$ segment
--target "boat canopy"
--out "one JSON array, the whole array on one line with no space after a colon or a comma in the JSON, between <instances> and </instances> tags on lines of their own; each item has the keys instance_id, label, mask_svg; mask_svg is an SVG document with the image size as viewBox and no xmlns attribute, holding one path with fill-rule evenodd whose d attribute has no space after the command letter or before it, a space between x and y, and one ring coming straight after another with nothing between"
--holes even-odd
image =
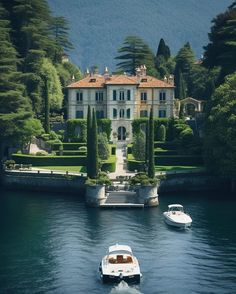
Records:
<instances>
[{"instance_id":1,"label":"boat canopy","mask_svg":"<svg viewBox=\"0 0 236 294\"><path fill-rule=\"evenodd\" d=\"M130 247L126 245L122 245L116 244L117 245L113 245L109 247L109 254L132 254L132 251Z\"/></svg>"},{"instance_id":2,"label":"boat canopy","mask_svg":"<svg viewBox=\"0 0 236 294\"><path fill-rule=\"evenodd\" d=\"M175 208L173 207L178 208L183 208L183 206L179 204L170 204L172 205L168 205L169 210L171 208Z\"/></svg>"}]
</instances>

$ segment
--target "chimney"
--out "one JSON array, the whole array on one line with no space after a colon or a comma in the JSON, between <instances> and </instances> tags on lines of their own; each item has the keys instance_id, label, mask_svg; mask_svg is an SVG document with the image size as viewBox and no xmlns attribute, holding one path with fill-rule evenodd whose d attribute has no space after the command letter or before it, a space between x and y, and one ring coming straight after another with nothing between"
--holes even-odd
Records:
<instances>
[{"instance_id":1,"label":"chimney","mask_svg":"<svg viewBox=\"0 0 236 294\"><path fill-rule=\"evenodd\" d=\"M141 75L141 70L138 66L135 70L137 78L138 77Z\"/></svg>"},{"instance_id":2,"label":"chimney","mask_svg":"<svg viewBox=\"0 0 236 294\"><path fill-rule=\"evenodd\" d=\"M169 76L167 80L168 84L171 84L169 85L174 86L174 75L169 75Z\"/></svg>"},{"instance_id":3,"label":"chimney","mask_svg":"<svg viewBox=\"0 0 236 294\"><path fill-rule=\"evenodd\" d=\"M84 77L86 77L90 76L90 73L88 67L84 75Z\"/></svg>"},{"instance_id":4,"label":"chimney","mask_svg":"<svg viewBox=\"0 0 236 294\"><path fill-rule=\"evenodd\" d=\"M164 79L163 79L165 83L168 83L167 77L165 76L164 75Z\"/></svg>"},{"instance_id":5,"label":"chimney","mask_svg":"<svg viewBox=\"0 0 236 294\"><path fill-rule=\"evenodd\" d=\"M145 65L142 65L140 66L141 76L146 76L146 66Z\"/></svg>"},{"instance_id":6,"label":"chimney","mask_svg":"<svg viewBox=\"0 0 236 294\"><path fill-rule=\"evenodd\" d=\"M109 79L110 77L108 67L105 67L104 76L105 81Z\"/></svg>"},{"instance_id":7,"label":"chimney","mask_svg":"<svg viewBox=\"0 0 236 294\"><path fill-rule=\"evenodd\" d=\"M75 82L75 76L73 74L71 80L73 82Z\"/></svg>"}]
</instances>

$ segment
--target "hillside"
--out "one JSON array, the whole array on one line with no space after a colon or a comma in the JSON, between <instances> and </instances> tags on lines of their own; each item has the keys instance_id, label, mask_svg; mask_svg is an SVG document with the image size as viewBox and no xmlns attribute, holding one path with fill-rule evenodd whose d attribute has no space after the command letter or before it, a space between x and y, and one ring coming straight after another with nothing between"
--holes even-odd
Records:
<instances>
[{"instance_id":1,"label":"hillside","mask_svg":"<svg viewBox=\"0 0 236 294\"><path fill-rule=\"evenodd\" d=\"M120 46L127 35L137 35L143 38L155 52L160 38L163 37L166 42L170 47L172 54L175 54L184 43L190 41L197 58L203 53L202 47L208 43L208 37L207 35L210 30L212 18L224 10L233 2L230 0L144 0L68 0L48 0L54 15L62 15L68 19L71 29L70 36L75 48L69 54L73 62L79 65L84 71L87 66L98 65L102 71L105 65L114 70L116 62L114 58L117 54L117 50Z\"/></svg>"}]
</instances>

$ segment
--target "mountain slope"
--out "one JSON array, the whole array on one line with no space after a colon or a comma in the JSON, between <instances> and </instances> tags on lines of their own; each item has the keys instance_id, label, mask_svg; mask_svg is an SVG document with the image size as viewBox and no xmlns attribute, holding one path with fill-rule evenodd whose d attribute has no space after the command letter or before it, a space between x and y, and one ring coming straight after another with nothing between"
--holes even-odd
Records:
<instances>
[{"instance_id":1,"label":"mountain slope","mask_svg":"<svg viewBox=\"0 0 236 294\"><path fill-rule=\"evenodd\" d=\"M98 65L102 71L105 65L114 70L116 62L114 58L117 54L117 50L121 45L124 39L128 35L137 35L144 39L149 44L155 53L160 39L163 38L170 47L172 54L176 54L185 42L189 41L197 57L200 57L203 51L202 47L208 43L208 39L207 35L210 30L212 18L221 12L225 11L228 6L232 3L232 0L136 0L48 0L54 15L62 15L67 18L70 24L70 38L75 48L69 54L73 62L80 66L83 70L93 65Z\"/></svg>"}]
</instances>

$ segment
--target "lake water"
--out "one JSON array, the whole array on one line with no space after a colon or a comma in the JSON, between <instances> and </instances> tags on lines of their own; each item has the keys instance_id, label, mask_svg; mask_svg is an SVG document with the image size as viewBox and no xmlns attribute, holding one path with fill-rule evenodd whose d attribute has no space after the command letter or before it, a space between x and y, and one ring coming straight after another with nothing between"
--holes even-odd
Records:
<instances>
[{"instance_id":1,"label":"lake water","mask_svg":"<svg viewBox=\"0 0 236 294\"><path fill-rule=\"evenodd\" d=\"M0 202L0 293L129 293L232 293L236 293L236 200L222 195L222 197L192 194L184 195L160 195L160 207L145 209L117 209L105 210L94 208L88 208L83 201L74 196L42 193L1 191ZM98 267L109 246L115 243L121 243L130 245L139 260L143 277L140 285L134 286L129 286L125 284L113 285L103 285L100 281L98 275ZM193 222L192 228L185 231L171 229L164 224L162 214L170 203L181 203L191 215Z\"/></svg>"}]
</instances>

